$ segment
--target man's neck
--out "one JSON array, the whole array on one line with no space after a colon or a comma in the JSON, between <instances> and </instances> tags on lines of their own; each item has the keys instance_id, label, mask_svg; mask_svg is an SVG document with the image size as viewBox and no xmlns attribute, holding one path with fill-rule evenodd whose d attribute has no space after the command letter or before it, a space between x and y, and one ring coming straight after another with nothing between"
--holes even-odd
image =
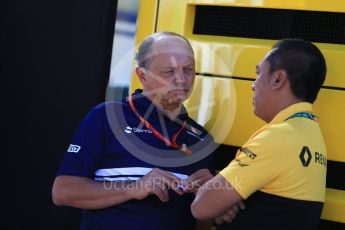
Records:
<instances>
[{"instance_id":1,"label":"man's neck","mask_svg":"<svg viewBox=\"0 0 345 230\"><path fill-rule=\"evenodd\" d=\"M298 103L302 102L301 100L296 98L292 96L293 97L289 97L284 100L279 101L279 103L276 103L274 107L275 107L275 111L274 109L271 118L270 117L269 121L265 121L268 123L273 120L276 115L283 110L292 105Z\"/></svg>"},{"instance_id":2,"label":"man's neck","mask_svg":"<svg viewBox=\"0 0 345 230\"><path fill-rule=\"evenodd\" d=\"M181 102L162 100L156 98L156 97L152 95L148 95L143 92L143 95L149 99L153 104L167 115L170 119L170 120L174 120L180 115L182 107L182 103Z\"/></svg>"},{"instance_id":3,"label":"man's neck","mask_svg":"<svg viewBox=\"0 0 345 230\"><path fill-rule=\"evenodd\" d=\"M180 115L181 111L181 109L182 105L179 106L179 107L174 110L170 111L171 110L165 110L161 108L160 109L164 111L170 119L171 120L173 121L174 120Z\"/></svg>"}]
</instances>

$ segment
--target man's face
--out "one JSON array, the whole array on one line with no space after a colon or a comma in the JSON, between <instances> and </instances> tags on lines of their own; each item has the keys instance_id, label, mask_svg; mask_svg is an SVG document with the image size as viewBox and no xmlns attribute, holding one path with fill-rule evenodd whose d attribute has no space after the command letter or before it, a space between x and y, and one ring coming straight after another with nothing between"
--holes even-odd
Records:
<instances>
[{"instance_id":1,"label":"man's face","mask_svg":"<svg viewBox=\"0 0 345 230\"><path fill-rule=\"evenodd\" d=\"M146 74L146 81L144 87L145 93L152 95L154 100L158 100L161 104L170 103L177 103L179 104L186 100L190 95L193 87L195 76L195 63L194 56L191 49L182 41L179 39L171 38L153 44L151 60L149 67L145 72Z\"/></svg>"},{"instance_id":2,"label":"man's face","mask_svg":"<svg viewBox=\"0 0 345 230\"><path fill-rule=\"evenodd\" d=\"M254 84L252 85L252 89L254 92L253 101L254 111L255 115L267 122L269 122L271 118L270 116L271 110L271 100L272 96L270 84L270 75L269 71L270 69L270 65L268 61L266 61L267 54L266 57L257 65L256 72L257 75Z\"/></svg>"}]
</instances>

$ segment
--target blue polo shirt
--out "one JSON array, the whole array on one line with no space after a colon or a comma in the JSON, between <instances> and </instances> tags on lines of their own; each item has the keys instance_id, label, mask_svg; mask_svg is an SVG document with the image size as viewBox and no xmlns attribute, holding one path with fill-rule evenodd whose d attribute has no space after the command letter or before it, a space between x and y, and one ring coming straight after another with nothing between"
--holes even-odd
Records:
<instances>
[{"instance_id":1,"label":"blue polo shirt","mask_svg":"<svg viewBox=\"0 0 345 230\"><path fill-rule=\"evenodd\" d=\"M152 131L143 126L138 118L132 110L127 99L120 101L107 102L99 105L92 109L81 123L66 153L57 175L67 175L87 177L99 182L106 181L137 181L157 166L140 159L131 153L134 149L153 156L165 154L167 158L183 157L184 153L169 146L155 136ZM193 229L195 223L190 210L190 206L194 198L194 194L185 194L181 196L169 189L169 201L163 203L156 196L152 195L142 200L131 200L112 207L95 210L83 210L81 229L150 229L155 230L168 229ZM171 139L176 132L181 128L181 121L186 121L189 128L185 128L177 138L177 144L184 144L196 154L206 146L213 145L213 139L203 128L190 118L184 108L178 118L180 122L172 121L161 111L151 103L149 99L142 95L142 91L138 90L132 95L135 107L140 115L144 117L158 131ZM212 154L199 161L185 166L175 167L158 167L171 172L182 179L184 179L201 168L208 168L212 173L214 166ZM167 151L172 153L167 155Z\"/></svg>"}]
</instances>

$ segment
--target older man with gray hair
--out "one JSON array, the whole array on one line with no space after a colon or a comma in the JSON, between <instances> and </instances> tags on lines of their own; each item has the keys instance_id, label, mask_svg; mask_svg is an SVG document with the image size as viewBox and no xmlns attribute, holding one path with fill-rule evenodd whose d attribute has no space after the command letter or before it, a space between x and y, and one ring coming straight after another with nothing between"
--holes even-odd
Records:
<instances>
[{"instance_id":1,"label":"older man with gray hair","mask_svg":"<svg viewBox=\"0 0 345 230\"><path fill-rule=\"evenodd\" d=\"M142 43L137 54L138 64L135 70L138 77L143 86L143 90L137 90L127 98L120 101L107 102L97 106L90 111L79 127L67 151L56 178L53 187L53 200L56 205L65 205L83 209L83 217L80 229L150 229L154 230L169 229L173 230L180 229L190 230L197 226L189 208L194 198L194 193L198 188L212 177L213 165L213 156L209 155L197 162L178 166L168 163L197 153L207 146L213 144L213 140L206 130L189 117L182 103L190 96L193 87L195 76L195 63L193 50L187 39L180 35L169 32L160 32L147 37ZM151 156L165 158L164 164L157 165L149 160ZM148 158L141 158L142 154Z\"/></svg>"}]
</instances>

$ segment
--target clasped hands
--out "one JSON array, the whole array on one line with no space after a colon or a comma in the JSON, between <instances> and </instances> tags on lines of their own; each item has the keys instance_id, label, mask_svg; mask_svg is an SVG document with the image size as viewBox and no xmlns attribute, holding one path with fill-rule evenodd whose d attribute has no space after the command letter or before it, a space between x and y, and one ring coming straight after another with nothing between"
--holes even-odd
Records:
<instances>
[{"instance_id":1,"label":"clasped hands","mask_svg":"<svg viewBox=\"0 0 345 230\"><path fill-rule=\"evenodd\" d=\"M184 180L181 179L172 173L158 168L154 168L156 169L151 170L148 174L144 176L139 180L135 182L135 189L134 198L140 200L145 198L150 195L155 195L163 202L167 202L169 199L168 190L170 189L176 192L177 194L182 195L185 193L189 193L196 192L198 188L213 177L213 176L208 169L201 169L197 171Z\"/></svg>"},{"instance_id":2,"label":"clasped hands","mask_svg":"<svg viewBox=\"0 0 345 230\"><path fill-rule=\"evenodd\" d=\"M133 198L140 200L145 198L150 195L155 195L163 202L169 201L169 195L168 190L171 189L180 195L187 193L196 193L200 187L209 180L213 178L213 176L208 169L201 169L197 171L184 180L181 179L172 173L158 168L155 168L146 175L139 180L135 182L135 190ZM236 216L240 210L245 208L245 204L241 201L230 208L221 215L213 221L217 224L230 223Z\"/></svg>"}]
</instances>

